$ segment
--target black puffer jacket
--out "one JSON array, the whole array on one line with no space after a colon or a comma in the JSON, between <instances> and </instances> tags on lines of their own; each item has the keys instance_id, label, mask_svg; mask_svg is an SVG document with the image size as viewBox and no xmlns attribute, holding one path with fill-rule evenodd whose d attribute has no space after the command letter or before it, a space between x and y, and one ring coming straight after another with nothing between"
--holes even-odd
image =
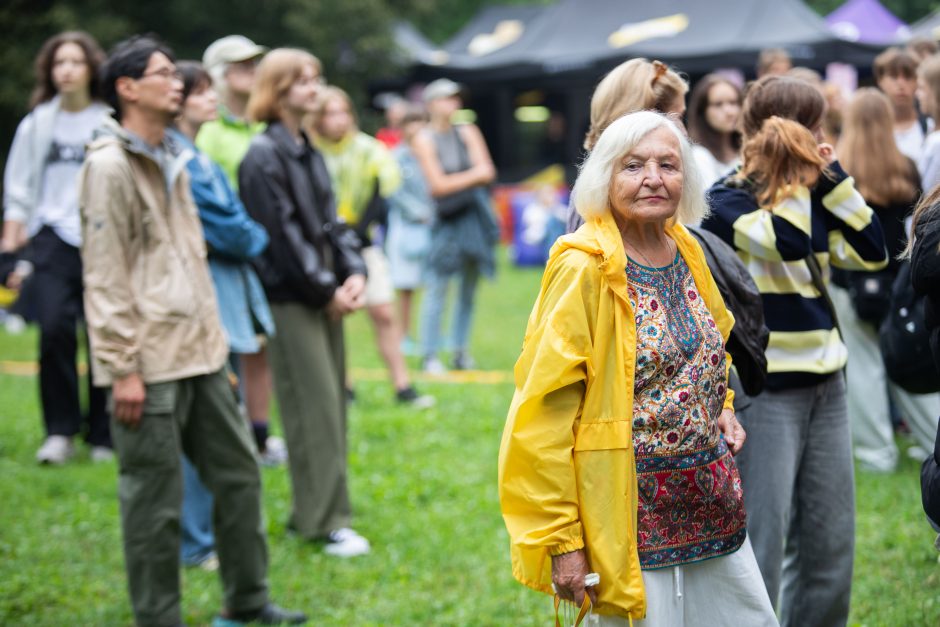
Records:
<instances>
[{"instance_id":1,"label":"black puffer jacket","mask_svg":"<svg viewBox=\"0 0 940 627\"><path fill-rule=\"evenodd\" d=\"M239 169L239 188L241 199L252 218L264 226L270 238L270 246L253 261L268 298L271 302L300 302L312 307L321 308L328 304L337 288L348 276L367 273L360 253L361 242L352 230L337 218L329 175L322 157L310 144L305 135L299 144L281 123L272 123L265 132L255 137Z\"/></svg>"}]
</instances>

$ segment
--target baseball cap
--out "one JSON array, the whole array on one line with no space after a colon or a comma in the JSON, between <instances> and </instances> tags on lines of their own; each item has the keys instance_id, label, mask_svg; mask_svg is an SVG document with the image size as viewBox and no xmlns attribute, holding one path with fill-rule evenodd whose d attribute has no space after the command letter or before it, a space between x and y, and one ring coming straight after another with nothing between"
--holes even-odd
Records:
<instances>
[{"instance_id":1,"label":"baseball cap","mask_svg":"<svg viewBox=\"0 0 940 627\"><path fill-rule=\"evenodd\" d=\"M244 35L230 35L217 40L208 46L203 55L203 65L209 68L219 65L244 61L258 57L266 53L268 49L255 43Z\"/></svg>"},{"instance_id":2,"label":"baseball cap","mask_svg":"<svg viewBox=\"0 0 940 627\"><path fill-rule=\"evenodd\" d=\"M426 85L422 93L422 98L426 103L436 99L458 95L462 89L458 83L446 78L439 78Z\"/></svg>"}]
</instances>

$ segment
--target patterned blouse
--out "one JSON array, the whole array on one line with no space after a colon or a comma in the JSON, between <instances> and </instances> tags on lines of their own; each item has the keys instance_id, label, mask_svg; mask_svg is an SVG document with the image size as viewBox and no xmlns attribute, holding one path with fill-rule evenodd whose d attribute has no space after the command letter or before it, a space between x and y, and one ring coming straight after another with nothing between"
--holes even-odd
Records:
<instances>
[{"instance_id":1,"label":"patterned blouse","mask_svg":"<svg viewBox=\"0 0 940 627\"><path fill-rule=\"evenodd\" d=\"M737 551L745 539L745 514L739 473L717 425L726 393L725 356L723 340L683 258L678 253L670 266L653 269L628 260L628 294L635 311L637 345L634 391L633 439L636 458L638 487L638 549L642 569L681 565Z\"/></svg>"}]
</instances>

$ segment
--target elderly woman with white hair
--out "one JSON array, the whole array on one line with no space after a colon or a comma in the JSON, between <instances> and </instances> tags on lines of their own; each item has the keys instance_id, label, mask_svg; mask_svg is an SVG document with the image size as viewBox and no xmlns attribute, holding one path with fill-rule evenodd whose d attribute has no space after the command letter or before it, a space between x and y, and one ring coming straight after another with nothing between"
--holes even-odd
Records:
<instances>
[{"instance_id":1,"label":"elderly woman with white hair","mask_svg":"<svg viewBox=\"0 0 940 627\"><path fill-rule=\"evenodd\" d=\"M521 583L582 607L582 615L590 604L603 625L655 625L716 624L777 625L746 532L741 483L733 457L744 445L745 433L735 418L727 382L730 362L724 346L734 321L723 302L699 245L682 224L700 221L707 209L691 146L681 130L665 116L649 111L628 114L607 127L583 166L572 195L586 223L554 245L527 328L522 353L515 367L516 389L502 439L499 460L499 488L502 511L511 539L513 573ZM600 582L585 588L585 576L597 572Z\"/></svg>"}]
</instances>

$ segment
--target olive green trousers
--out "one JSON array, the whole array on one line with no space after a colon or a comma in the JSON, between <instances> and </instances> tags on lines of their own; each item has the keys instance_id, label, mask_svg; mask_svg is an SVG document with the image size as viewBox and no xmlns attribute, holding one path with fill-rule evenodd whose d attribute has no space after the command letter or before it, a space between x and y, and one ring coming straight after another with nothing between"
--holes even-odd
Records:
<instances>
[{"instance_id":1,"label":"olive green trousers","mask_svg":"<svg viewBox=\"0 0 940 627\"><path fill-rule=\"evenodd\" d=\"M269 355L288 452L288 464L292 485L292 509L288 526L304 539L324 538L330 531L349 526L351 514L347 485L347 457L345 389L345 360L342 322L330 319L324 310L316 309L297 303L270 303L277 331L269 345Z\"/></svg>"},{"instance_id":2,"label":"olive green trousers","mask_svg":"<svg viewBox=\"0 0 940 627\"><path fill-rule=\"evenodd\" d=\"M185 452L214 498L213 522L226 608L236 612L256 610L268 602L267 549L261 506L261 482L258 462L246 419L242 418L225 371L147 386L142 419L137 427L130 427L112 417L111 430L119 465L119 493L126 568L135 621L142 626L181 625L180 598L180 521L182 494L181 452Z\"/></svg>"}]
</instances>

